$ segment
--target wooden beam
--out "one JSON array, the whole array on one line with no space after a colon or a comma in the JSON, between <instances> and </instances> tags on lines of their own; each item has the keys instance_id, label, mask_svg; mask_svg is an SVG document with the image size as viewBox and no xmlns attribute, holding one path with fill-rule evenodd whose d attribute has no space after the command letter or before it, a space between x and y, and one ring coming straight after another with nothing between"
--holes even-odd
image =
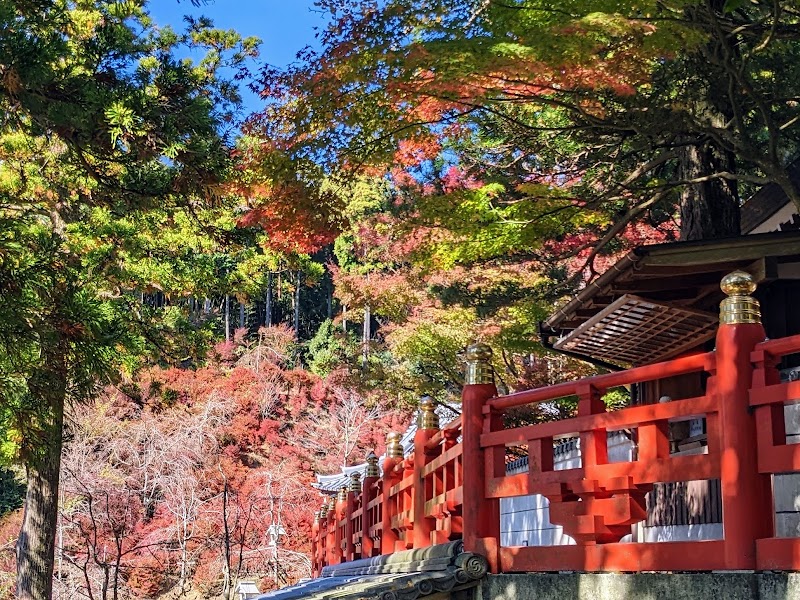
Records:
<instances>
[{"instance_id":1,"label":"wooden beam","mask_svg":"<svg viewBox=\"0 0 800 600\"><path fill-rule=\"evenodd\" d=\"M635 272L635 279L654 278L660 278L666 275L671 276L685 275L706 274L711 273L724 274L740 268L744 265L750 264L748 260L730 260L732 261L721 262L710 264L697 264L688 266L684 265L662 264L652 264L648 261Z\"/></svg>"},{"instance_id":2,"label":"wooden beam","mask_svg":"<svg viewBox=\"0 0 800 600\"><path fill-rule=\"evenodd\" d=\"M632 293L640 295L649 292L655 292L665 290L670 290L694 288L711 284L719 285L720 278L716 272L711 273L693 274L684 274L671 277L669 273L664 273L662 277L656 278L648 278L644 280L635 279L612 286L614 291L621 294L628 293Z\"/></svg>"},{"instance_id":3,"label":"wooden beam","mask_svg":"<svg viewBox=\"0 0 800 600\"><path fill-rule=\"evenodd\" d=\"M794 235L767 234L763 235L747 235L727 240L701 242L660 246L652 251L643 261L648 265L696 265L706 265L710 263L720 264L739 260L750 261L769 256L781 257L795 254L800 256L800 237Z\"/></svg>"}]
</instances>

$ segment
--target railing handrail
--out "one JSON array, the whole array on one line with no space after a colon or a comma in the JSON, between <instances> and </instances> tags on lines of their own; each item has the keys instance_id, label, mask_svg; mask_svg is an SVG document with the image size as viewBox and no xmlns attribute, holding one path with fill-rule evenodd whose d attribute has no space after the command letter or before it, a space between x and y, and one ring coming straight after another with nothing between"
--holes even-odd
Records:
<instances>
[{"instance_id":1,"label":"railing handrail","mask_svg":"<svg viewBox=\"0 0 800 600\"><path fill-rule=\"evenodd\" d=\"M460 415L447 424L435 433L425 444L425 450L429 452L435 451L443 442L446 438L446 432L451 432L455 431L460 432L461 428L461 417Z\"/></svg>"},{"instance_id":2,"label":"railing handrail","mask_svg":"<svg viewBox=\"0 0 800 600\"><path fill-rule=\"evenodd\" d=\"M488 447L499 443L518 442L544 438L562 439L574 436L579 433L601 428L611 430L625 429L660 420L681 418L688 419L717 412L717 405L713 398L707 395L693 398L682 399L660 404L649 404L629 407L610 412L574 417L488 432L481 436L481 447Z\"/></svg>"},{"instance_id":3,"label":"railing handrail","mask_svg":"<svg viewBox=\"0 0 800 600\"><path fill-rule=\"evenodd\" d=\"M606 390L616 387L701 371L711 371L714 366L714 352L703 352L661 362L632 368L627 370L589 377L550 386L526 390L490 399L486 404L492 409L501 411L510 408L553 400L579 394L581 388L588 386L601 390Z\"/></svg>"},{"instance_id":4,"label":"railing handrail","mask_svg":"<svg viewBox=\"0 0 800 600\"><path fill-rule=\"evenodd\" d=\"M751 356L751 360L755 361L759 360L758 353L763 352L772 356L781 356L800 352L800 335L794 335L789 337L767 340L756 345Z\"/></svg>"}]
</instances>

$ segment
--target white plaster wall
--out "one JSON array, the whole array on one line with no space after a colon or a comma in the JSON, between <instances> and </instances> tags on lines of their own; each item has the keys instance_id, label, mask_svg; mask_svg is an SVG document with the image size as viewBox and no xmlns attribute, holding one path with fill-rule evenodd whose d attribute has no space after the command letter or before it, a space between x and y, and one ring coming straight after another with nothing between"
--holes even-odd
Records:
<instances>
[{"instance_id":1,"label":"white plaster wall","mask_svg":"<svg viewBox=\"0 0 800 600\"><path fill-rule=\"evenodd\" d=\"M549 519L549 501L541 495L530 495L511 498L501 498L501 545L510 546L570 545L575 543L573 539L563 533L563 528L552 524Z\"/></svg>"},{"instance_id":2,"label":"white plaster wall","mask_svg":"<svg viewBox=\"0 0 800 600\"><path fill-rule=\"evenodd\" d=\"M749 233L753 234L779 231L780 225L785 222L789 221L792 217L797 212L792 202L789 202L780 209L772 216Z\"/></svg>"},{"instance_id":3,"label":"white plaster wall","mask_svg":"<svg viewBox=\"0 0 800 600\"><path fill-rule=\"evenodd\" d=\"M800 473L778 474L773 476L773 490L776 533L778 537L800 537ZM800 444L800 404L787 404L784 408L784 415L786 431L786 444Z\"/></svg>"}]
</instances>

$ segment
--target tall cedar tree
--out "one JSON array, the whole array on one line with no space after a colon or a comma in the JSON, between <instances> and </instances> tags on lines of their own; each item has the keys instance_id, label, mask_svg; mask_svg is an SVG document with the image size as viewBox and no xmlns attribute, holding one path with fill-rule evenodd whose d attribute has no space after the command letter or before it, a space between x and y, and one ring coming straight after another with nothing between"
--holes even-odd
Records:
<instances>
[{"instance_id":1,"label":"tall cedar tree","mask_svg":"<svg viewBox=\"0 0 800 600\"><path fill-rule=\"evenodd\" d=\"M206 20L190 21L185 36L154 27L145 10L145 2L35 0L0 3L0 296L0 422L5 423L28 475L24 519L17 546L17 599L40 600L51 596L60 463L66 402L83 400L118 368L128 352L143 352L156 337L135 301L138 281L126 280L126 266L153 257L153 250L134 242L136 220L157 209L168 227L171 213L202 211L229 166L229 149L221 128L238 96L233 85L216 77L219 66L239 67L255 52L256 40L241 40L236 33L214 30ZM196 66L178 59L173 52L180 44L208 50L207 57Z\"/></svg>"},{"instance_id":2,"label":"tall cedar tree","mask_svg":"<svg viewBox=\"0 0 800 600\"><path fill-rule=\"evenodd\" d=\"M323 161L326 175L349 176L400 167L415 177L424 158L452 162L477 182L503 185L491 202L508 224L529 226L530 234L520 240L526 252L541 246L543 240L587 233L579 247L569 247L573 255L589 249L585 263L591 267L599 249L616 240L629 224L645 219L657 224L679 216L684 240L739 235L739 195L775 180L800 209L800 191L791 181L786 166L795 158L800 140L800 14L795 1L745 2L738 0L566 0L557 4L542 0L387 0L324 0L317 3L331 13L331 23L322 34L320 51L309 49L298 64L284 71L266 67L261 74L263 93L278 100L250 121L250 132L271 141L269 157L276 147L298 164ZM439 209L436 225L447 225L448 211ZM424 197L418 206L424 215Z\"/></svg>"}]
</instances>

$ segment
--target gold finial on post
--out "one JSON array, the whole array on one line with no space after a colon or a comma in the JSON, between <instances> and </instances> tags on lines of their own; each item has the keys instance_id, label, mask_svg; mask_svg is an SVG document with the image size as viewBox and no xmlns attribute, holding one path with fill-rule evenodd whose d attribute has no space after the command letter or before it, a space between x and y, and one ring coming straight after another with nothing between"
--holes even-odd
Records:
<instances>
[{"instance_id":1,"label":"gold finial on post","mask_svg":"<svg viewBox=\"0 0 800 600\"><path fill-rule=\"evenodd\" d=\"M417 416L417 428L421 430L428 429L439 429L439 418L435 411L435 406L434 402L430 396L425 396L420 399L419 410Z\"/></svg>"},{"instance_id":2,"label":"gold finial on post","mask_svg":"<svg viewBox=\"0 0 800 600\"><path fill-rule=\"evenodd\" d=\"M365 472L365 478L376 478L380 476L378 465L378 458L374 451L370 451L366 458L367 466Z\"/></svg>"},{"instance_id":3,"label":"gold finial on post","mask_svg":"<svg viewBox=\"0 0 800 600\"><path fill-rule=\"evenodd\" d=\"M400 433L394 432L390 432L387 436L386 456L389 458L403 458L404 455L403 448L400 442L402 437Z\"/></svg>"},{"instance_id":4,"label":"gold finial on post","mask_svg":"<svg viewBox=\"0 0 800 600\"><path fill-rule=\"evenodd\" d=\"M321 515L322 511L320 510L314 512L314 524L319 524L321 519Z\"/></svg>"},{"instance_id":5,"label":"gold finial on post","mask_svg":"<svg viewBox=\"0 0 800 600\"><path fill-rule=\"evenodd\" d=\"M491 347L483 343L476 343L467 347L465 354L466 367L465 380L465 385L488 384L494 384L494 372L491 363L492 354L493 354Z\"/></svg>"},{"instance_id":6,"label":"gold finial on post","mask_svg":"<svg viewBox=\"0 0 800 600\"><path fill-rule=\"evenodd\" d=\"M348 488L347 486L342 486L339 490L337 500L340 502L346 502L347 498Z\"/></svg>"},{"instance_id":7,"label":"gold finial on post","mask_svg":"<svg viewBox=\"0 0 800 600\"><path fill-rule=\"evenodd\" d=\"M323 503L318 513L320 520L328 518L327 517L328 509L327 498Z\"/></svg>"},{"instance_id":8,"label":"gold finial on post","mask_svg":"<svg viewBox=\"0 0 800 600\"><path fill-rule=\"evenodd\" d=\"M720 285L721 289L728 297L723 300L720 305L720 324L736 324L761 323L760 303L751 296L757 287L751 274L743 271L734 271L723 278Z\"/></svg>"},{"instance_id":9,"label":"gold finial on post","mask_svg":"<svg viewBox=\"0 0 800 600\"><path fill-rule=\"evenodd\" d=\"M360 493L362 488L361 487L361 476L359 472L355 472L350 475L350 482L348 487L348 491L351 492Z\"/></svg>"}]
</instances>

